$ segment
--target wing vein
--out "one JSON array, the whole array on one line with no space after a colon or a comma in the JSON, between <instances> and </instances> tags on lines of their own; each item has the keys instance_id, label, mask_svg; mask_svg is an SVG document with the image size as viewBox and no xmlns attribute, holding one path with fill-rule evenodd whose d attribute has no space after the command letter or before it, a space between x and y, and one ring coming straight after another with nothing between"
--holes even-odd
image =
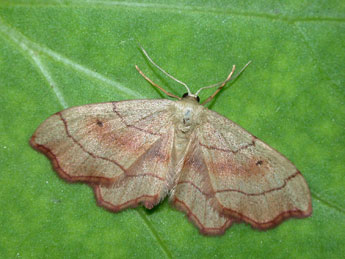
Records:
<instances>
[{"instance_id":1,"label":"wing vein","mask_svg":"<svg viewBox=\"0 0 345 259\"><path fill-rule=\"evenodd\" d=\"M89 151L72 136L69 131L67 122L64 117L63 117L61 112L60 112L57 114L61 117L60 118L64 124L65 131L68 137L76 144L86 153L90 155L90 156L94 158L98 158L112 163L118 166L121 170L125 172L126 171L124 167L116 161L108 158L96 155Z\"/></svg>"}]
</instances>

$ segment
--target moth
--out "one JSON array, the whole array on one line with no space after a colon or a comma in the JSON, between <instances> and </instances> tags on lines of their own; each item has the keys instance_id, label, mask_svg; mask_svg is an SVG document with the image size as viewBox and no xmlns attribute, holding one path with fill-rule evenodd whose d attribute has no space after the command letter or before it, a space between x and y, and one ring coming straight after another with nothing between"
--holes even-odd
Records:
<instances>
[{"instance_id":1,"label":"moth","mask_svg":"<svg viewBox=\"0 0 345 259\"><path fill-rule=\"evenodd\" d=\"M54 168L61 177L70 182L86 182L93 188L98 204L114 212L141 205L150 210L168 195L171 203L178 209L186 213L189 218L199 229L203 235L220 235L235 222L245 222L258 229L265 229L273 227L290 217L306 217L312 214L310 191L304 178L297 168L284 156L227 118L199 104L198 94L205 88L217 87L217 91L202 103L208 103L223 88L233 75L235 66L225 81L200 89L193 95L187 85L164 71L149 57L146 51L142 49L148 60L165 74L186 87L187 93L181 98L166 91L151 80L136 66L142 76L169 96L174 97L177 101L167 99L133 100L92 104L69 108L52 115L39 126L31 138L30 145L50 158Z\"/></svg>"}]
</instances>

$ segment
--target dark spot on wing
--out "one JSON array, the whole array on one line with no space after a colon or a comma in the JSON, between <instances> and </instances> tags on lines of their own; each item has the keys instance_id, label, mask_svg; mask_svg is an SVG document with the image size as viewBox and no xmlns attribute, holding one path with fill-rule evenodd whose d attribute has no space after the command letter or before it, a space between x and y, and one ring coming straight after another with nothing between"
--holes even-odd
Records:
<instances>
[{"instance_id":1,"label":"dark spot on wing","mask_svg":"<svg viewBox=\"0 0 345 259\"><path fill-rule=\"evenodd\" d=\"M99 120L96 121L98 122L96 122L99 127L103 127L103 122Z\"/></svg>"},{"instance_id":2,"label":"dark spot on wing","mask_svg":"<svg viewBox=\"0 0 345 259\"><path fill-rule=\"evenodd\" d=\"M262 160L258 160L256 163L257 166L259 166L263 164L263 161Z\"/></svg>"}]
</instances>

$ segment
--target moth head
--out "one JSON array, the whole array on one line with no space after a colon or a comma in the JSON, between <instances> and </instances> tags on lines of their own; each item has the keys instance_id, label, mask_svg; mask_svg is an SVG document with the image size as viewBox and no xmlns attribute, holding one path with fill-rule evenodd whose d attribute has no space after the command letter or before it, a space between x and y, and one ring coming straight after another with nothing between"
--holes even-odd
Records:
<instances>
[{"instance_id":1,"label":"moth head","mask_svg":"<svg viewBox=\"0 0 345 259\"><path fill-rule=\"evenodd\" d=\"M200 100L199 96L193 94L185 93L184 95L183 93L182 99L188 99L186 98L191 99L192 99L198 102L199 104Z\"/></svg>"}]
</instances>

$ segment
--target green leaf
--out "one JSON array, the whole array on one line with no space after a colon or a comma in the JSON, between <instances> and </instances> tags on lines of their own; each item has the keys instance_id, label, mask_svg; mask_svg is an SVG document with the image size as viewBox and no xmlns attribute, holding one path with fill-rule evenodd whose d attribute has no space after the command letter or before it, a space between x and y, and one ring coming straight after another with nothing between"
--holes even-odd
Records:
<instances>
[{"instance_id":1,"label":"green leaf","mask_svg":"<svg viewBox=\"0 0 345 259\"><path fill-rule=\"evenodd\" d=\"M2 258L71 258L165 258L286 258L339 258L345 255L345 187L345 141L344 38L345 6L344 1L245 1L171 1L87 1L1 0L0 5L0 161L1 207L0 254ZM198 88L223 80L235 63L239 69L251 59L252 63L242 75L219 94L209 107L236 122L291 159L304 175L310 187L313 201L313 215L306 219L290 219L272 230L264 231L253 230L248 224L235 224L221 237L203 237L183 214L171 208L166 200L151 211L142 208L132 209L116 214L107 211L97 206L91 188L82 184L67 184L55 174L47 158L33 150L28 143L30 137L39 124L50 115L67 107L91 103L140 98L167 98L143 79L134 68L135 63L153 80L175 94L182 95L185 91L182 87L164 76L150 65L138 49L140 43L157 63L171 74L190 85L194 93ZM202 92L201 98L205 100L211 91Z\"/></svg>"}]
</instances>

